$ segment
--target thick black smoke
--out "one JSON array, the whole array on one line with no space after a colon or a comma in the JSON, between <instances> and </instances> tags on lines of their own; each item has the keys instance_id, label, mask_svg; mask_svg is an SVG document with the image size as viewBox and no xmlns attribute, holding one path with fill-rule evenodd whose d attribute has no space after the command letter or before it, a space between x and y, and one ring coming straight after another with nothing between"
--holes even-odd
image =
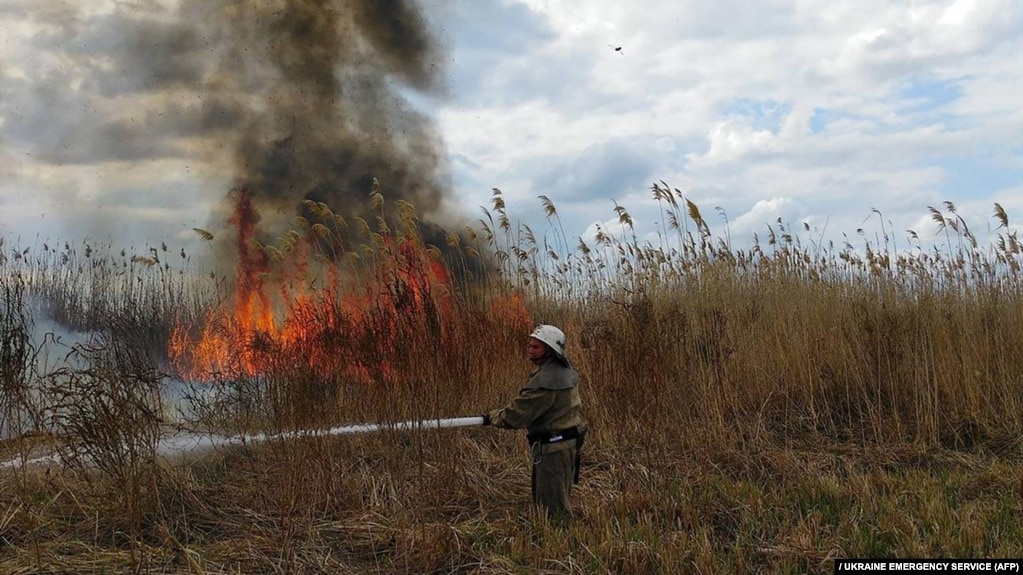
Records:
<instances>
[{"instance_id":1,"label":"thick black smoke","mask_svg":"<svg viewBox=\"0 0 1023 575\"><path fill-rule=\"evenodd\" d=\"M401 92L406 89L436 94L442 86L441 53L416 5L406 0L283 0L271 2L244 0L223 4L215 14L223 25L221 62L208 81L209 98L204 109L203 127L226 129L234 140L234 167L239 186L250 189L259 206L291 212L304 198L324 202L340 213L364 212L374 177L381 181L386 197L406 199L424 213L437 209L446 190L441 181L442 145L430 121L408 105Z\"/></svg>"},{"instance_id":2,"label":"thick black smoke","mask_svg":"<svg viewBox=\"0 0 1023 575\"><path fill-rule=\"evenodd\" d=\"M30 151L37 161L58 165L120 166L169 159L208 170L212 181L233 181L234 187L248 189L263 217L261 229L271 239L300 211L304 198L324 202L339 214L368 214L368 194L376 177L388 202L404 198L424 217L441 207L448 188L442 143L431 120L410 106L406 97L410 92L437 98L444 93L444 52L419 5L410 0L181 0L169 6L165 0L141 0L129 3L38 3L13 1L0 14L13 13L36 24L32 61L4 63L0 70L4 85L2 139ZM207 193L229 202L228 190L211 186ZM215 213L209 226L215 230L227 219Z\"/></svg>"}]
</instances>

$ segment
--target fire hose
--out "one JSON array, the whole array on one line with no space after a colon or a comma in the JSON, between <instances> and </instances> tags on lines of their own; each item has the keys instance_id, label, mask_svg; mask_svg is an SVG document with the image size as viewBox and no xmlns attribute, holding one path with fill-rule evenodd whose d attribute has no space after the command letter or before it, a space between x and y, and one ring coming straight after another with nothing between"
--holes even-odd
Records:
<instances>
[{"instance_id":1,"label":"fire hose","mask_svg":"<svg viewBox=\"0 0 1023 575\"><path fill-rule=\"evenodd\" d=\"M480 416L416 420L388 423L371 423L342 426L325 429L312 429L230 436L206 433L180 433L167 436L161 439L157 451L164 455L195 453L205 449L262 442L273 440L284 440L344 435L364 434L385 431L407 431L474 426L484 426L484 418Z\"/></svg>"},{"instance_id":2,"label":"fire hose","mask_svg":"<svg viewBox=\"0 0 1023 575\"><path fill-rule=\"evenodd\" d=\"M159 440L156 450L162 456L184 456L215 448L277 440L297 439L316 437L370 433L385 431L404 431L475 426L484 426L483 416L468 417L416 420L391 423L373 423L342 426L324 429L299 430L276 433L262 433L250 435L237 435L231 436L212 433L202 433L183 431L166 435ZM60 458L55 452L34 457L16 457L8 461L0 461L0 470L21 465L51 462L59 462Z\"/></svg>"},{"instance_id":3,"label":"fire hose","mask_svg":"<svg viewBox=\"0 0 1023 575\"><path fill-rule=\"evenodd\" d=\"M299 431L280 434L261 434L243 437L250 441L264 441L268 439L317 436L345 435L386 431L400 431L476 426L484 426L484 418L481 416L408 421L392 423L375 423L351 425L331 428L324 430Z\"/></svg>"}]
</instances>

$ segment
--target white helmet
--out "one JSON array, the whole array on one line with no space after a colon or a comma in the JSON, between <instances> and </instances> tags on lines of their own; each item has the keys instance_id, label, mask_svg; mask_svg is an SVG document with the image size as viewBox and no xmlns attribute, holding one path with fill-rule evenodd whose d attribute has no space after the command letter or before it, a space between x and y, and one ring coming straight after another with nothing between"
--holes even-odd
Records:
<instances>
[{"instance_id":1,"label":"white helmet","mask_svg":"<svg viewBox=\"0 0 1023 575\"><path fill-rule=\"evenodd\" d=\"M566 355L566 337L563 331L555 326L547 325L540 325L534 329L530 336L546 344L557 356L563 360L567 360Z\"/></svg>"}]
</instances>

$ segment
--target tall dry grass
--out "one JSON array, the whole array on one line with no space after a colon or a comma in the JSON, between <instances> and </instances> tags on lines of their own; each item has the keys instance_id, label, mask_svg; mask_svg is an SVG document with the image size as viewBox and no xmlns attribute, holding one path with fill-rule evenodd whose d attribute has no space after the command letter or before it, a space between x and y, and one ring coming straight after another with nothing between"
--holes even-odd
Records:
<instances>
[{"instance_id":1,"label":"tall dry grass","mask_svg":"<svg viewBox=\"0 0 1023 575\"><path fill-rule=\"evenodd\" d=\"M1021 555L1020 502L1014 491L1021 464L1023 317L1020 244L1004 210L995 205L993 242L982 247L951 202L931 211L945 241L926 249L916 238L900 244L879 212L877 236L835 247L804 226L772 222L766 238L740 250L729 236L715 237L697 205L660 182L651 191L661 208L664 233L649 241L638 236L627 208L615 205L620 229L599 231L595 243L566 237L551 199L539 199L551 226L541 233L513 222L499 189L476 227L426 236L411 205L386 203L379 189L371 197L378 221L349 220L322 204L307 204L292 233L258 246L271 262L281 316L307 328L291 340L267 335L238 340L233 353L265 360L259 376L220 372L195 386L220 389L188 425L257 430L471 415L502 403L514 394L529 367L522 350L529 323L561 324L569 334L570 355L583 375L584 410L592 430L574 502L578 518L567 530L550 526L528 506L528 457L520 436L483 428L271 441L213 452L173 465L156 456L154 446L162 433L159 382L168 366L162 353L176 324L201 328L230 294L216 278L188 273L154 262L64 249L69 261L0 259L4 286L21 285L51 313L98 336L58 370L18 375L16 385L43 390L34 413L62 414L53 441L71 454L65 466L22 466L0 472L0 564L7 572L110 571L215 573L462 572L640 573L831 572L832 557ZM7 440L3 454L38 448L39 439ZM447 261L453 282L431 281L432 265ZM24 334L17 317L0 325Z\"/></svg>"}]
</instances>

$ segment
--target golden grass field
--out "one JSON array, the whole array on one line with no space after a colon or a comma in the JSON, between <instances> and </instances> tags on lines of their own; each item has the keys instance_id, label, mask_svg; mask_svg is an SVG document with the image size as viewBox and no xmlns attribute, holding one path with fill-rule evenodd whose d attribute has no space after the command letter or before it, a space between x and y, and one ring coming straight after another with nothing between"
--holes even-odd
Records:
<instances>
[{"instance_id":1,"label":"golden grass field","mask_svg":"<svg viewBox=\"0 0 1023 575\"><path fill-rule=\"evenodd\" d=\"M24 431L0 442L0 462L54 450L62 461L0 467L0 573L330 573L831 573L837 557L1023 557L1023 251L1005 210L995 205L990 246L979 243L951 202L931 212L941 231L934 248L892 239L890 228L856 246L820 245L810 230L778 221L748 249L712 234L698 207L662 183L651 188L671 236L647 243L634 235L628 210L616 207L622 231L600 233L594 245L564 237L553 202L541 199L551 229L542 233L512 223L499 190L477 227L448 233L443 246L426 244L412 206L372 196L371 218L335 214L322 204L308 204L290 234L244 247L255 270L208 270L205 258L162 245L137 254L81 242L40 246L0 245L0 419ZM552 527L529 506L529 458L522 435L483 427L265 441L169 459L159 456L159 440L175 425L196 429L247 432L476 415L510 400L526 377L525 338L534 322L560 325L567 333L590 428L571 526ZM207 392L186 421L169 418L161 388L174 375ZM44 316L84 336L75 341L31 338ZM253 319L265 303L273 318Z\"/></svg>"}]
</instances>

